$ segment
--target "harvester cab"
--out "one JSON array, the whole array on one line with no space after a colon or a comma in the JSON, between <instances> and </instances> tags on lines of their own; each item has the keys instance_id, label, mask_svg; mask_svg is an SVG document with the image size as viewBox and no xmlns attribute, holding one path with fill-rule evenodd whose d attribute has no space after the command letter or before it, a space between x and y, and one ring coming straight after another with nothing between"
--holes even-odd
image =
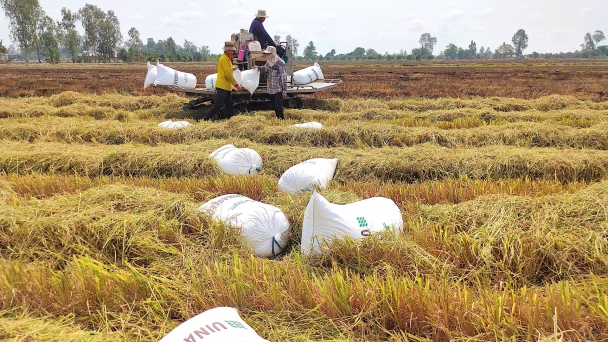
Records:
<instances>
[{"instance_id":1,"label":"harvester cab","mask_svg":"<svg viewBox=\"0 0 608 342\"><path fill-rule=\"evenodd\" d=\"M232 34L231 39L237 48L233 55L235 63L241 71L250 69L254 66L263 66L267 60L267 56L263 55L263 50L260 43L253 34L243 29L238 33ZM279 42L278 44L277 52L286 64L287 69L288 83L291 83L293 75L293 52L291 47L288 42Z\"/></svg>"}]
</instances>

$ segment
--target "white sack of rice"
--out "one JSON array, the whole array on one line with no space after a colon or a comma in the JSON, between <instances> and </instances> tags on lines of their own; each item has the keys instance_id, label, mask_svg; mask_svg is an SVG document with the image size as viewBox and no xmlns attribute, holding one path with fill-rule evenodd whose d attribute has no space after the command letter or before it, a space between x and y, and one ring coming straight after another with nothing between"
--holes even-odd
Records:
<instances>
[{"instance_id":1,"label":"white sack of rice","mask_svg":"<svg viewBox=\"0 0 608 342\"><path fill-rule=\"evenodd\" d=\"M254 255L262 257L274 257L283 251L286 246L287 240L287 233L290 226L287 218L283 212L277 207L254 200L242 195L236 194L227 194L213 199L200 206L197 211L211 216L211 218L242 229L242 235L245 240L252 245Z\"/></svg>"},{"instance_id":2,"label":"white sack of rice","mask_svg":"<svg viewBox=\"0 0 608 342\"><path fill-rule=\"evenodd\" d=\"M306 208L304 216L301 243L301 250L303 254L312 255L320 253L322 244L329 244L335 239L340 239L349 236L354 239L362 239L376 233L388 231L399 234L403 227L403 219L400 210L392 200L384 197L375 197L344 205L333 204L315 191L312 195Z\"/></svg>"}]
</instances>

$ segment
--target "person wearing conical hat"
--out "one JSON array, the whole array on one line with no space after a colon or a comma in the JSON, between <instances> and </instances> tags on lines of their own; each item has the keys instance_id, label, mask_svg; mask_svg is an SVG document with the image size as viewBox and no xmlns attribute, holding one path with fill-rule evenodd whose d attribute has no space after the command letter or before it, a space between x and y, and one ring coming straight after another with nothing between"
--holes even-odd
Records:
<instances>
[{"instance_id":1,"label":"person wearing conical hat","mask_svg":"<svg viewBox=\"0 0 608 342\"><path fill-rule=\"evenodd\" d=\"M216 91L215 103L203 114L202 119L206 121L210 119L220 111L224 106L225 114L225 118L228 119L233 116L233 106L232 91L233 85L239 92L243 90L237 82L233 75L233 52L236 50L235 43L231 41L225 41L225 44L223 48L224 52L221 56L218 62L218 67L217 78L215 87Z\"/></svg>"}]
</instances>

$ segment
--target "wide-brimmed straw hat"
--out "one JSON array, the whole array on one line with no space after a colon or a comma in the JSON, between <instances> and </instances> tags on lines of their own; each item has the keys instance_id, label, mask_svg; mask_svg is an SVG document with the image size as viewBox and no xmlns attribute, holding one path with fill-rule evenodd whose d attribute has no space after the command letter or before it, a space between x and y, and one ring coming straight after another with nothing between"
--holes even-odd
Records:
<instances>
[{"instance_id":1,"label":"wide-brimmed straw hat","mask_svg":"<svg viewBox=\"0 0 608 342\"><path fill-rule=\"evenodd\" d=\"M256 18L267 18L268 16L266 14L266 10L258 10L257 15L256 13Z\"/></svg>"},{"instance_id":2,"label":"wide-brimmed straw hat","mask_svg":"<svg viewBox=\"0 0 608 342\"><path fill-rule=\"evenodd\" d=\"M231 41L225 41L225 46L224 44L223 50L231 50L235 51L236 50L235 43Z\"/></svg>"}]
</instances>

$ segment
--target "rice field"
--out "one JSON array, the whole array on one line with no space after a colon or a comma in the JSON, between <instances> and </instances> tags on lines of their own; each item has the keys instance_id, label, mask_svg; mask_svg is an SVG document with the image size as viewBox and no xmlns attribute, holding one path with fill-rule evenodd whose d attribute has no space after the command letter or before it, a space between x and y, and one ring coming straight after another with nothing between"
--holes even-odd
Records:
<instances>
[{"instance_id":1,"label":"rice field","mask_svg":"<svg viewBox=\"0 0 608 342\"><path fill-rule=\"evenodd\" d=\"M0 339L10 341L157 341L187 319L216 306L232 306L263 339L278 341L608 341L608 102L569 93L526 98L502 97L423 97L363 98L347 96L305 98L305 110L287 109L284 122L276 119L270 110L244 112L225 122L195 122L179 108L189 99L173 93L137 96L125 92L95 93L64 91L49 96L0 97ZM325 246L322 258L308 258L299 251L304 211L311 193L292 195L278 190L278 178L292 165L314 157L339 158L336 173L328 188L318 191L332 203L345 204L376 196L391 198L402 212L404 228L400 235L371 236L363 240L341 239ZM195 211L203 202L231 192L279 207L289 218L288 251L275 259L254 257L237 229L209 219ZM254 176L227 176L208 155L224 144L255 149L264 160L262 171ZM158 123L169 119L191 121L193 126L175 130L158 127ZM324 129L300 129L290 125L313 121L323 123Z\"/></svg>"}]
</instances>

